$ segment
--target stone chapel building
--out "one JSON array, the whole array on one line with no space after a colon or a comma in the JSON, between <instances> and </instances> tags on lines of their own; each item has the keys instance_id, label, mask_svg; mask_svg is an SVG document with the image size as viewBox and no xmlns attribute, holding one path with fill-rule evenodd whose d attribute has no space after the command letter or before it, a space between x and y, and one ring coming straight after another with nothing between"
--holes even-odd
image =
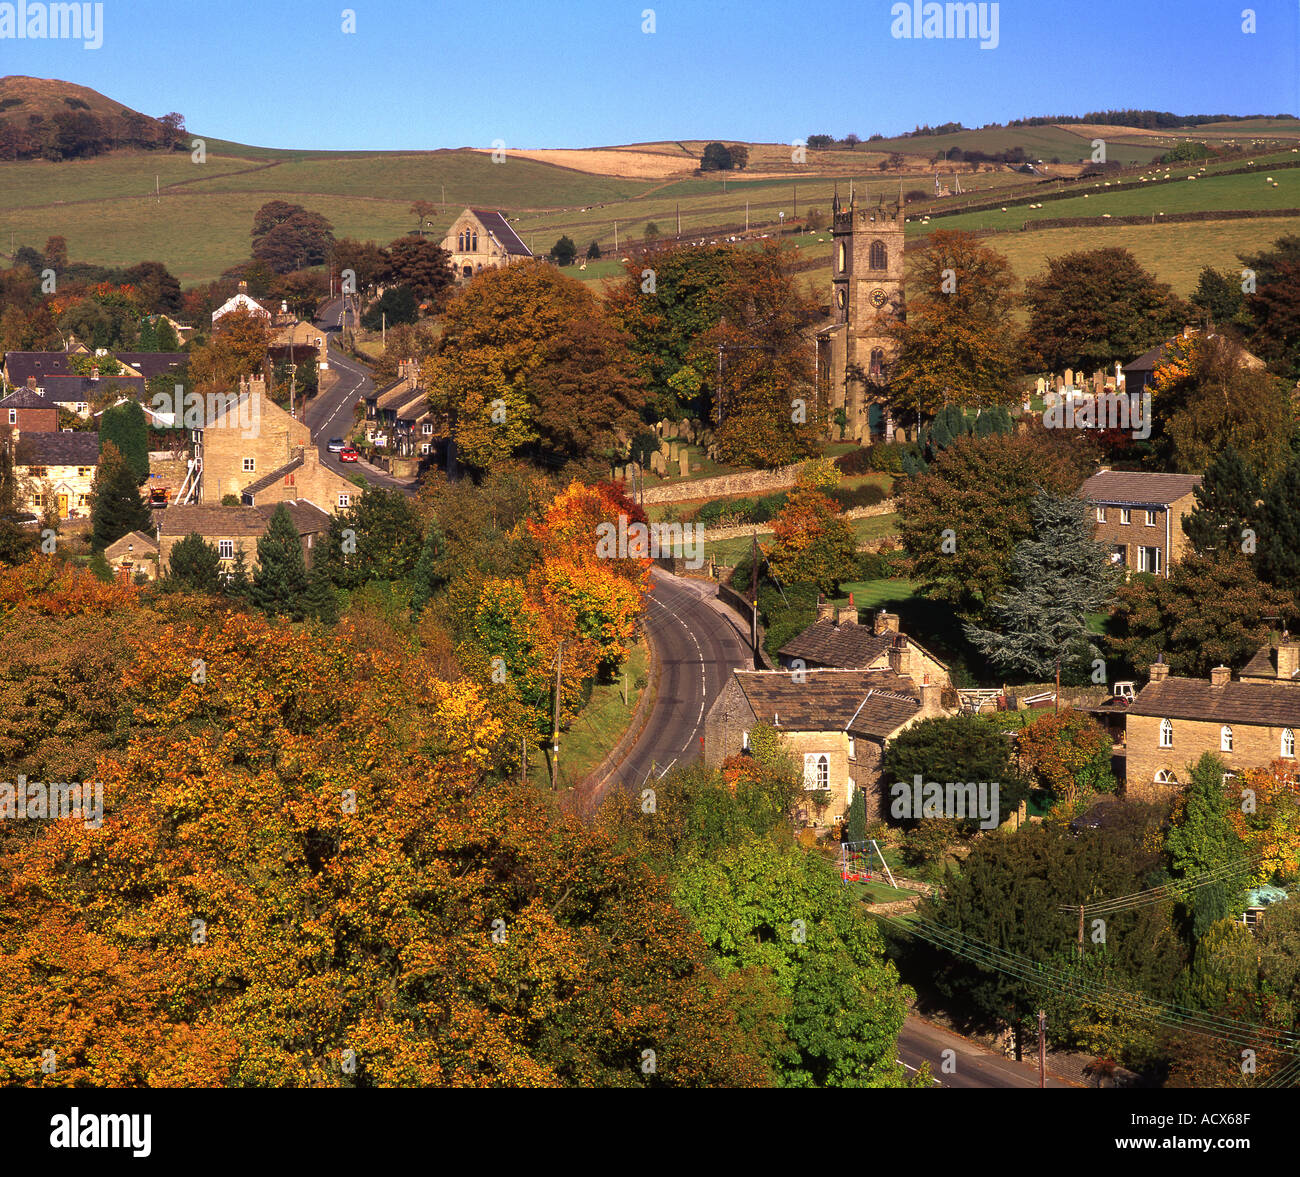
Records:
<instances>
[{"instance_id":1,"label":"stone chapel building","mask_svg":"<svg viewBox=\"0 0 1300 1177\"><path fill-rule=\"evenodd\" d=\"M467 279L480 271L509 265L532 258L533 254L512 229L503 213L484 209L466 208L453 222L442 242L442 246L451 256L452 269L458 278Z\"/></svg>"}]
</instances>

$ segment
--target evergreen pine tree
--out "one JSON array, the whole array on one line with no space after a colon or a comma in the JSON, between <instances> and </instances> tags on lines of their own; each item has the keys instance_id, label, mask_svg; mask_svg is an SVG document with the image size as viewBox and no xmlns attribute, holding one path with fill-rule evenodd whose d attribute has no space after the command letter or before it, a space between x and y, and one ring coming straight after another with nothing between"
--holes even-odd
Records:
<instances>
[{"instance_id":1,"label":"evergreen pine tree","mask_svg":"<svg viewBox=\"0 0 1300 1177\"><path fill-rule=\"evenodd\" d=\"M1222 760L1210 753L1204 753L1193 767L1191 781L1184 799L1182 813L1168 831L1166 842L1171 868L1180 877L1192 876L1229 864L1241 856L1240 840L1228 822L1230 804L1222 783L1226 766ZM1193 914L1193 935L1199 938L1212 923L1228 914L1228 897L1223 886L1209 885L1190 892L1187 902Z\"/></svg>"},{"instance_id":2,"label":"evergreen pine tree","mask_svg":"<svg viewBox=\"0 0 1300 1177\"><path fill-rule=\"evenodd\" d=\"M1270 483L1258 513L1256 569L1261 579L1275 586L1293 591L1300 580L1300 457L1293 457L1283 472Z\"/></svg>"},{"instance_id":3,"label":"evergreen pine tree","mask_svg":"<svg viewBox=\"0 0 1300 1177\"><path fill-rule=\"evenodd\" d=\"M136 476L113 443L109 442L103 446L92 490L92 547L100 551L132 530L139 530L151 535L154 529L152 513L142 498Z\"/></svg>"},{"instance_id":4,"label":"evergreen pine tree","mask_svg":"<svg viewBox=\"0 0 1300 1177\"><path fill-rule=\"evenodd\" d=\"M180 350L180 343L175 331L170 322L164 318L159 318L156 322L155 330L156 334L156 350L160 352L176 352Z\"/></svg>"},{"instance_id":5,"label":"evergreen pine tree","mask_svg":"<svg viewBox=\"0 0 1300 1177\"><path fill-rule=\"evenodd\" d=\"M221 590L220 569L220 557L217 549L198 533L192 533L175 543L168 559L168 579L174 587L182 587L205 593L217 593Z\"/></svg>"},{"instance_id":6,"label":"evergreen pine tree","mask_svg":"<svg viewBox=\"0 0 1300 1177\"><path fill-rule=\"evenodd\" d=\"M247 568L247 555L241 543L236 549L232 567L223 584L223 589L227 596L235 600L246 601L250 599L251 585Z\"/></svg>"},{"instance_id":7,"label":"evergreen pine tree","mask_svg":"<svg viewBox=\"0 0 1300 1177\"><path fill-rule=\"evenodd\" d=\"M303 604L304 611L308 617L327 625L334 625L339 619L338 600L323 565L319 566L314 564L308 576L308 585Z\"/></svg>"},{"instance_id":8,"label":"evergreen pine tree","mask_svg":"<svg viewBox=\"0 0 1300 1177\"><path fill-rule=\"evenodd\" d=\"M1216 455L1207 469L1201 485L1193 491L1196 507L1183 518L1183 530L1197 553L1209 555L1242 553L1246 538L1243 534L1247 529L1258 532L1261 492L1260 481L1244 463L1236 450L1230 444Z\"/></svg>"},{"instance_id":9,"label":"evergreen pine tree","mask_svg":"<svg viewBox=\"0 0 1300 1177\"><path fill-rule=\"evenodd\" d=\"M264 612L288 617L294 620L303 620L308 577L299 534L285 505L280 503L273 514L266 532L257 542L258 566L252 578L251 601Z\"/></svg>"},{"instance_id":10,"label":"evergreen pine tree","mask_svg":"<svg viewBox=\"0 0 1300 1177\"><path fill-rule=\"evenodd\" d=\"M153 352L159 350L157 344L157 333L155 323L152 318L146 317L141 323L138 334L137 347L140 352Z\"/></svg>"},{"instance_id":11,"label":"evergreen pine tree","mask_svg":"<svg viewBox=\"0 0 1300 1177\"><path fill-rule=\"evenodd\" d=\"M1082 499L1052 496L1040 491L1031 502L1034 536L1020 543L1012 556L1008 589L1000 599L992 603L988 613L996 628L989 631L967 623L965 637L1001 671L1045 679L1054 674L1058 656L1064 669L1101 657L1087 629L1087 614L1103 608L1118 582L1118 573L1102 546L1094 540L1087 506Z\"/></svg>"},{"instance_id":12,"label":"evergreen pine tree","mask_svg":"<svg viewBox=\"0 0 1300 1177\"><path fill-rule=\"evenodd\" d=\"M413 616L419 616L438 587L445 583L446 577L440 570L440 558L445 550L445 541L436 520L429 525L413 576L411 607Z\"/></svg>"},{"instance_id":13,"label":"evergreen pine tree","mask_svg":"<svg viewBox=\"0 0 1300 1177\"><path fill-rule=\"evenodd\" d=\"M148 426L143 410L137 402L128 400L118 405L111 406L105 410L100 419L99 433L101 454L108 444L114 444L136 477L138 485L142 485L149 477L148 440Z\"/></svg>"},{"instance_id":14,"label":"evergreen pine tree","mask_svg":"<svg viewBox=\"0 0 1300 1177\"><path fill-rule=\"evenodd\" d=\"M100 580L106 583L111 583L114 579L113 571L101 549L95 549L92 553L88 564L89 570Z\"/></svg>"},{"instance_id":15,"label":"evergreen pine tree","mask_svg":"<svg viewBox=\"0 0 1300 1177\"><path fill-rule=\"evenodd\" d=\"M865 795L861 788L855 788L853 797L849 807L847 831L847 841L861 843L867 840L867 827L865 801Z\"/></svg>"}]
</instances>

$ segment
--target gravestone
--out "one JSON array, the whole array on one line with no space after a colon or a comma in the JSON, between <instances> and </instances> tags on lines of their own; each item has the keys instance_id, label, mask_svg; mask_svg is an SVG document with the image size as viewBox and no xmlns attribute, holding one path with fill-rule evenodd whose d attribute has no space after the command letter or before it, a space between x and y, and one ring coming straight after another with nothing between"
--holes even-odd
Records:
<instances>
[{"instance_id":1,"label":"gravestone","mask_svg":"<svg viewBox=\"0 0 1300 1177\"><path fill-rule=\"evenodd\" d=\"M1075 375L1072 368L1066 368L1064 379L1067 387L1074 387Z\"/></svg>"},{"instance_id":2,"label":"gravestone","mask_svg":"<svg viewBox=\"0 0 1300 1177\"><path fill-rule=\"evenodd\" d=\"M1065 382L1062 376L1058 375L1055 378L1055 389L1058 394L1063 393L1065 386Z\"/></svg>"},{"instance_id":3,"label":"gravestone","mask_svg":"<svg viewBox=\"0 0 1300 1177\"><path fill-rule=\"evenodd\" d=\"M683 448L680 454L680 472L683 477L689 476L690 471L690 466L689 451Z\"/></svg>"},{"instance_id":4,"label":"gravestone","mask_svg":"<svg viewBox=\"0 0 1300 1177\"><path fill-rule=\"evenodd\" d=\"M1046 379L1039 377L1036 382L1036 393L1039 398L1044 397L1047 387Z\"/></svg>"},{"instance_id":5,"label":"gravestone","mask_svg":"<svg viewBox=\"0 0 1300 1177\"><path fill-rule=\"evenodd\" d=\"M664 453L660 450L652 454L650 464L652 473L663 478L666 472L666 465Z\"/></svg>"}]
</instances>

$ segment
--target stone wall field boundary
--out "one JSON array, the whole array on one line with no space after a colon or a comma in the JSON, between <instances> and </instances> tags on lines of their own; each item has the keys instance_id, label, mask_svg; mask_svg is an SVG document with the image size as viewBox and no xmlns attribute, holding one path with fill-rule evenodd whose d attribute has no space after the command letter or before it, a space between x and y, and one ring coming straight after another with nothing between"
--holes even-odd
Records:
<instances>
[{"instance_id":1,"label":"stone wall field boundary","mask_svg":"<svg viewBox=\"0 0 1300 1177\"><path fill-rule=\"evenodd\" d=\"M646 488L643 497L644 504L675 502L687 499L712 498L785 489L794 485L797 472L804 463L799 462L772 471L747 471L655 486Z\"/></svg>"}]
</instances>

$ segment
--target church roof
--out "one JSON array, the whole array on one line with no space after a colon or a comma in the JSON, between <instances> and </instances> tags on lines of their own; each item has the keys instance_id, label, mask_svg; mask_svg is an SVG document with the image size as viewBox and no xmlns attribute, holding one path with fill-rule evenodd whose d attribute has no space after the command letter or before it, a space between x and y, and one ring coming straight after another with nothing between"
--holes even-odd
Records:
<instances>
[{"instance_id":1,"label":"church roof","mask_svg":"<svg viewBox=\"0 0 1300 1177\"><path fill-rule=\"evenodd\" d=\"M483 226L511 256L531 257L532 253L510 226L503 213L484 209L472 208L470 210Z\"/></svg>"}]
</instances>

